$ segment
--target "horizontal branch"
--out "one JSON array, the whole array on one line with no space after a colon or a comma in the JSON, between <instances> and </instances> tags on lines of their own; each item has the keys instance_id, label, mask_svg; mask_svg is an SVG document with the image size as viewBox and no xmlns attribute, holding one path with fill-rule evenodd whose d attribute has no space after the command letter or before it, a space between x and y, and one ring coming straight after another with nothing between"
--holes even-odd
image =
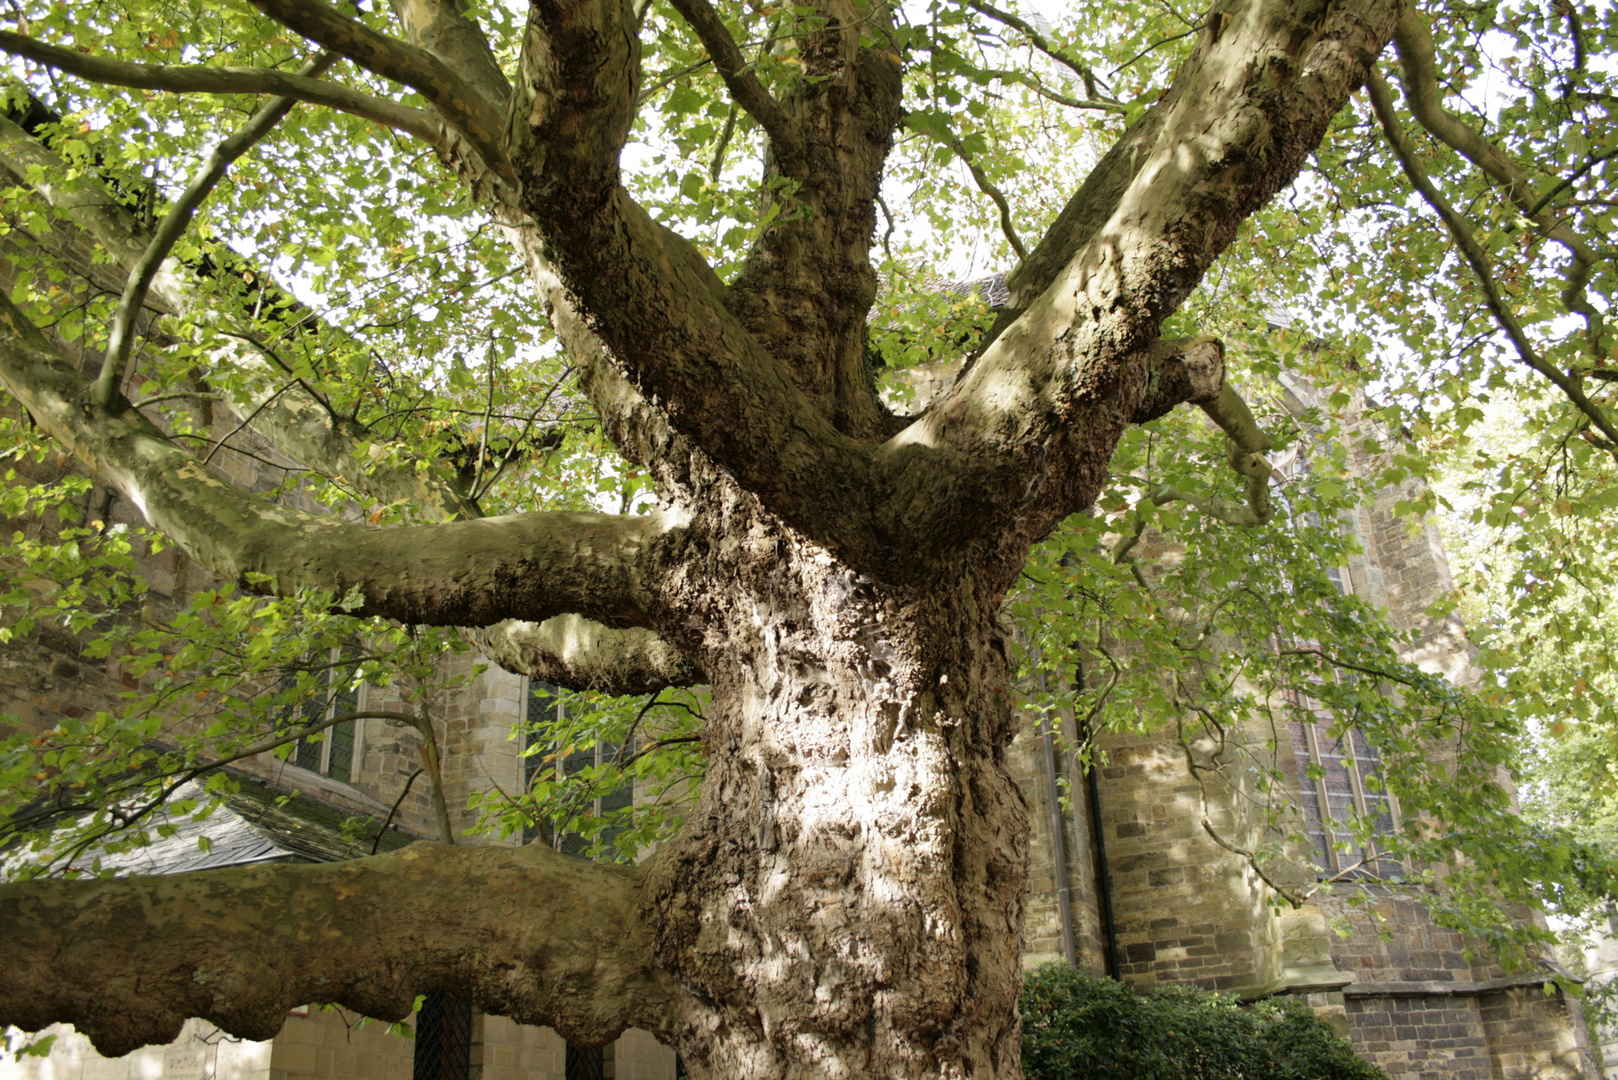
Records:
<instances>
[{"instance_id":1,"label":"horizontal branch","mask_svg":"<svg viewBox=\"0 0 1618 1080\"><path fill-rule=\"evenodd\" d=\"M652 545L683 527L683 518L662 513L634 516L550 512L389 529L342 523L267 503L218 479L126 402L99 408L89 400L88 385L8 299L0 294L0 379L42 428L139 509L148 521L204 566L255 590L286 594L321 588L342 597L358 589L361 615L377 615L414 623L474 627L514 618L537 621L572 612L615 626L649 625L651 600L642 575Z\"/></svg>"},{"instance_id":2,"label":"horizontal branch","mask_svg":"<svg viewBox=\"0 0 1618 1080\"><path fill-rule=\"evenodd\" d=\"M534 679L575 690L593 690L620 696L652 693L665 688L694 686L706 681L702 671L681 652L650 631L640 628L616 630L576 615L565 615L538 623L506 621L472 634L470 640L483 654L507 670L528 675Z\"/></svg>"},{"instance_id":3,"label":"horizontal branch","mask_svg":"<svg viewBox=\"0 0 1618 1080\"><path fill-rule=\"evenodd\" d=\"M337 417L297 383L285 383L257 349L218 350L209 358L214 365L230 367L249 377L221 380L233 388L226 399L234 411L289 458L382 503L405 501L416 515L428 521L468 520L482 516L481 510L453 483L443 465L407 454L396 464L383 463L397 448L372 441L360 426ZM666 685L688 685L702 680L675 649L646 630L615 630L574 614L542 625L511 621L500 624L500 635L482 643L489 657L510 670L531 674L561 685L636 693ZM41 194L103 247L112 265L126 274L142 250L140 225L118 201L90 186L63 192L42 181ZM23 184L33 165L39 177L57 176L65 166L28 133L0 118L0 170ZM159 277L156 301L169 311L192 312L206 302L182 268L171 264ZM616 388L635 415L621 417L620 425L665 442L671 437L642 399L617 379ZM600 345L580 326L568 325L575 351L600 353ZM604 417L620 416L599 391L597 405Z\"/></svg>"},{"instance_id":4,"label":"horizontal branch","mask_svg":"<svg viewBox=\"0 0 1618 1080\"><path fill-rule=\"evenodd\" d=\"M71 1022L106 1056L176 1039L186 1018L200 1017L243 1039L270 1039L279 1032L290 1009L313 1002L334 1003L383 1020L404 1020L418 994L434 988L471 1001L485 1012L555 1028L572 1043L598 1046L630 1026L666 1030L671 990L652 970L649 935L638 914L641 870L571 859L538 844L520 848L471 848L419 843L385 856L330 864L237 867L200 873L78 882L39 880L0 886L0 939L7 941L8 975L0 984L0 1023L32 1032L55 1022ZM332 966L334 950L346 961Z\"/></svg>"},{"instance_id":5,"label":"horizontal branch","mask_svg":"<svg viewBox=\"0 0 1618 1080\"><path fill-rule=\"evenodd\" d=\"M445 142L444 132L437 121L427 113L341 85L297 73L258 67L145 64L121 61L39 41L8 31L0 31L0 51L20 56L92 82L125 87L183 93L275 95L310 104L329 107L411 135L437 148Z\"/></svg>"},{"instance_id":6,"label":"horizontal branch","mask_svg":"<svg viewBox=\"0 0 1618 1080\"><path fill-rule=\"evenodd\" d=\"M1226 387L1223 343L1211 335L1182 339L1159 339L1148 352L1145 386L1131 418L1132 423L1143 424L1166 414L1179 404L1188 403L1206 406L1220 398Z\"/></svg>"},{"instance_id":7,"label":"horizontal branch","mask_svg":"<svg viewBox=\"0 0 1618 1080\"><path fill-rule=\"evenodd\" d=\"M1052 90L1032 73L1011 69L990 69L984 68L980 73L1000 80L1021 85L1043 98L1070 108L1108 112L1120 115L1127 115L1128 107L1121 103L1110 99L1077 99Z\"/></svg>"},{"instance_id":8,"label":"horizontal branch","mask_svg":"<svg viewBox=\"0 0 1618 1080\"><path fill-rule=\"evenodd\" d=\"M506 180L514 179L504 146L505 102L492 100L435 53L381 33L320 0L252 0L253 6L320 47L346 57L367 70L417 91L431 104L440 117L462 134L489 168Z\"/></svg>"}]
</instances>

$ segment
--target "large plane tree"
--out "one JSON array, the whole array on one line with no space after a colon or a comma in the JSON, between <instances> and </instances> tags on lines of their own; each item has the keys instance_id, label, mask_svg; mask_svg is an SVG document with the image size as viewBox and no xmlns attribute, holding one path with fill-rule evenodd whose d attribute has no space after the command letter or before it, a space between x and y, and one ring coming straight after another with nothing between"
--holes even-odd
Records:
<instances>
[{"instance_id":1,"label":"large plane tree","mask_svg":"<svg viewBox=\"0 0 1618 1080\"><path fill-rule=\"evenodd\" d=\"M497 663L560 686L628 694L705 683L701 793L677 834L637 867L581 863L546 849L428 845L353 863L109 881L32 881L6 887L0 1021L31 1030L69 1020L109 1054L172 1038L191 1015L248 1038L273 1036L290 1007L320 1000L395 1019L429 986L589 1045L636 1025L671 1043L700 1076L1015 1077L1027 820L1005 753L1016 719L1005 604L1036 544L1103 492L1120 438L1184 404L1200 406L1227 434L1234 500L1187 500L1239 527L1267 519L1268 440L1226 377L1226 346L1177 314L1248 220L1294 181L1337 121L1323 166L1369 176L1353 196L1325 195L1320 172L1268 226L1259 261L1298 263L1298 282L1417 331L1482 317L1473 352L1499 350L1554 385L1562 452L1602 456L1618 438L1598 373L1608 364L1602 196L1605 13L1496 13L1541 74L1522 76L1525 131L1594 130L1582 146L1539 160L1446 108L1439 63L1475 73L1492 15L1422 15L1389 0L1225 0L1206 12L1095 4L1052 21L973 0L925 6L536 0L524 10L432 0L341 10L317 0L256 0L240 7L132 2L32 8L0 40L29 76L0 125L0 158L19 198L15 236L72 235L114 292L55 311L48 277L0 302L0 379L29 419L202 566L259 594L329 597L351 615L467 630ZM559 440L605 437L621 458L592 481L621 493L619 514L503 503L497 482L544 472L557 443L534 434L548 401L580 404L590 422ZM210 468L217 435L241 422L371 515L314 515L239 489ZM1014 266L982 326L961 313L997 287L938 286L922 256L986 225ZM1411 296L1377 294L1363 265L1310 250L1332 201L1373 214L1331 238L1346 245L1384 233ZM878 391L886 370L951 349L971 351L963 373L913 416ZM1578 326L1549 346L1522 309L1529 290ZM1396 36L1407 114L1373 65ZM1466 362L1415 364L1472 392ZM1448 232L1399 233L1418 218L1413 191Z\"/></svg>"}]
</instances>

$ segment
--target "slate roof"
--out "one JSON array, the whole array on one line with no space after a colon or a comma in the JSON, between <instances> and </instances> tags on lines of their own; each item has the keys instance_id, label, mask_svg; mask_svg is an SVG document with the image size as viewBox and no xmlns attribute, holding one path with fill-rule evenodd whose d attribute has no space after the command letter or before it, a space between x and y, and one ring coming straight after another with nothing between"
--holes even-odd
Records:
<instances>
[{"instance_id":1,"label":"slate roof","mask_svg":"<svg viewBox=\"0 0 1618 1080\"><path fill-rule=\"evenodd\" d=\"M306 795L292 795L243 774L232 773L238 787L211 815L201 820L181 815L157 818L148 830L150 845L124 853L86 852L84 862L100 853L102 867L133 874L166 874L266 862L321 862L345 860L370 855L381 822L365 815L352 813ZM377 850L391 852L420 838L391 825L382 834ZM199 798L203 795L198 785L187 784L175 792L175 799ZM156 826L166 821L176 829L171 836L156 836ZM205 851L199 840L205 836L210 845ZM351 819L357 826L343 828Z\"/></svg>"}]
</instances>

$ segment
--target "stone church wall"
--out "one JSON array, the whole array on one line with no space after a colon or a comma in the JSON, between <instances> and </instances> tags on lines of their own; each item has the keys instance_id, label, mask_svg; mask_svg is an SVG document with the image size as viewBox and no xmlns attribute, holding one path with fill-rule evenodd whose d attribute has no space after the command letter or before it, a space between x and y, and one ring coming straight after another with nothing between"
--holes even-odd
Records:
<instances>
[{"instance_id":1,"label":"stone church wall","mask_svg":"<svg viewBox=\"0 0 1618 1080\"><path fill-rule=\"evenodd\" d=\"M1302 996L1395 1080L1543 1080L1594 1075L1580 1010L1538 971L1507 973L1487 960L1469 960L1468 942L1435 924L1413 889L1380 883L1342 883L1295 911L1285 909L1240 858L1221 848L1201 829L1200 791L1188 771L1184 750L1168 736L1113 734L1099 740L1099 822L1093 820L1082 777L1068 760L1073 805L1064 819L1071 921L1079 929L1075 960L1093 973L1107 973L1107 934L1100 885L1106 863L1119 977L1138 987L1186 982L1247 997L1289 992ZM1419 636L1406 659L1462 683L1471 680L1471 648L1458 621L1431 622L1426 609L1454 587L1434 521L1412 518L1400 504L1420 499L1420 484L1408 479L1387 488L1342 524L1359 538L1363 551L1342 568L1345 587L1387 610L1394 625ZM1031 966L1062 957L1050 814L1040 778L1038 734L1031 720L1015 740L1012 759L1025 777L1033 834L1025 961ZM1223 834L1242 836L1241 793L1210 787L1208 814ZM1378 456L1354 445L1349 467L1370 476ZM1302 409L1309 388L1288 381L1285 395L1293 409ZM1300 777L1289 752L1278 763L1296 786Z\"/></svg>"}]
</instances>

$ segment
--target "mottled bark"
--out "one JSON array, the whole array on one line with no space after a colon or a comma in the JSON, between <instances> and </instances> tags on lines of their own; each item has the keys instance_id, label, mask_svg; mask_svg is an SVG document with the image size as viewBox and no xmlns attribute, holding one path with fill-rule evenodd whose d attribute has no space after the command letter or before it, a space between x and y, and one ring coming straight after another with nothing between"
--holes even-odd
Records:
<instances>
[{"instance_id":1,"label":"mottled bark","mask_svg":"<svg viewBox=\"0 0 1618 1080\"><path fill-rule=\"evenodd\" d=\"M1019 1076L1020 930L1026 870L1027 811L1004 760L1013 725L999 593L984 587L966 565L929 587L902 591L884 587L761 513L756 500L720 481L705 493L704 521L727 520L741 529L692 534L693 550L712 550L732 588L694 580L682 599L706 624L675 639L700 662L714 689L703 732L711 757L698 805L681 833L648 868L645 921L655 928L657 962L690 992L672 1039L699 1076L765 1078L995 1078Z\"/></svg>"},{"instance_id":2,"label":"mottled bark","mask_svg":"<svg viewBox=\"0 0 1618 1080\"><path fill-rule=\"evenodd\" d=\"M170 876L83 882L41 881L0 885L0 906L9 965L0 986L0 1017L29 1031L68 1019L108 1056L177 1038L186 1017L202 1017L239 1036L264 1040L278 1033L290 1008L331 1001L384 1020L405 1019L417 994L434 988L472 999L490 1012L552 1024L578 1042L602 1043L632 1024L661 1027L672 1001L669 980L649 966L650 931L637 917L643 878L636 869L585 864L538 845L520 849L451 847L422 843L391 854L351 862L306 866L252 866Z\"/></svg>"}]
</instances>

